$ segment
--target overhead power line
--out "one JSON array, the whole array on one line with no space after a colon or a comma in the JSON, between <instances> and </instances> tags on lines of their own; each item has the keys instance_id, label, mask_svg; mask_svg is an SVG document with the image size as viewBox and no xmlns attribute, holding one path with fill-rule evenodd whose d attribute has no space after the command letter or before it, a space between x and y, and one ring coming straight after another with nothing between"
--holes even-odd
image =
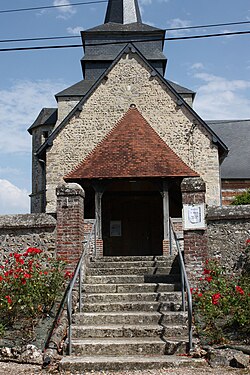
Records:
<instances>
[{"instance_id":1,"label":"overhead power line","mask_svg":"<svg viewBox=\"0 0 250 375\"><path fill-rule=\"evenodd\" d=\"M192 26L180 27L170 28L162 29L167 32L170 31L176 31L187 30L205 28L210 28L226 26L249 24L250 24L250 21L241 21L237 22L222 23L214 24L200 25ZM69 39L80 38L80 35L73 35L69 36L57 36L45 37L29 38L9 39L0 39L0 43L24 42L29 41L33 41L52 40Z\"/></svg>"},{"instance_id":2,"label":"overhead power line","mask_svg":"<svg viewBox=\"0 0 250 375\"><path fill-rule=\"evenodd\" d=\"M243 31L231 32L211 34L198 35L190 36L174 37L164 38L164 39L165 40L170 41L185 40L196 39L216 37L221 37L237 35L243 35L250 34L250 30L246 31ZM73 44L71 45L64 45L44 46L22 47L6 48L2 48L1 47L0 52L21 51L35 50L54 49L71 48L75 48L82 47L82 44ZM89 42L88 46L93 46L121 44L147 42L158 41L162 41L163 39L152 39L131 40L128 40L112 42L90 43Z\"/></svg>"},{"instance_id":3,"label":"overhead power line","mask_svg":"<svg viewBox=\"0 0 250 375\"><path fill-rule=\"evenodd\" d=\"M70 7L84 5L94 4L103 3L107 3L108 0L95 0L93 1L88 1L76 3L68 4L55 5L47 6L34 7L24 8L19 8L3 10L0 10L0 14L7 13L23 12L30 11L41 10L57 8Z\"/></svg>"}]
</instances>

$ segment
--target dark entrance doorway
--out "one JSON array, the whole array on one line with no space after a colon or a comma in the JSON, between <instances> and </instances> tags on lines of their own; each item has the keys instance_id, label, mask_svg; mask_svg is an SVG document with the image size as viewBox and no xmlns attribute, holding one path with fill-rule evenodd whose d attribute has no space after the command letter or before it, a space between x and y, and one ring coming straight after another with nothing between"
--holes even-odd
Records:
<instances>
[{"instance_id":1,"label":"dark entrance doorway","mask_svg":"<svg viewBox=\"0 0 250 375\"><path fill-rule=\"evenodd\" d=\"M159 191L134 191L107 191L103 194L102 203L102 230L104 245L104 255L108 256L145 255L162 255L163 228L162 197Z\"/></svg>"}]
</instances>

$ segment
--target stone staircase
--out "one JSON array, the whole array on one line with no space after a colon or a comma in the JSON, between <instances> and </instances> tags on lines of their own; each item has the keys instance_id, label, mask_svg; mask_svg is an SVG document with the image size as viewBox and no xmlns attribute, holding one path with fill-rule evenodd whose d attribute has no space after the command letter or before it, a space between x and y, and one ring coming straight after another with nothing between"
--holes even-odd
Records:
<instances>
[{"instance_id":1,"label":"stone staircase","mask_svg":"<svg viewBox=\"0 0 250 375\"><path fill-rule=\"evenodd\" d=\"M194 360L182 355L188 352L187 312L181 311L181 300L179 268L177 258L157 256L135 257L105 257L92 260L88 268L84 286L83 301L83 312L74 314L74 319L72 343L72 355L64 357L60 364L60 369L76 374L84 370L91 370L96 371L105 370L116 371L122 369L130 370L135 369L158 368L178 366L199 365L204 364L203 360Z\"/></svg>"}]
</instances>

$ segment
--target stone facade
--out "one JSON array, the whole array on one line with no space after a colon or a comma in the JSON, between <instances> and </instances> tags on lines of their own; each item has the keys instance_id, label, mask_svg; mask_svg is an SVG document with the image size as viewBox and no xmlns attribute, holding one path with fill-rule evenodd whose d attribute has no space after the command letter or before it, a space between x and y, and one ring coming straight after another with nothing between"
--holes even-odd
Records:
<instances>
[{"instance_id":1,"label":"stone facade","mask_svg":"<svg viewBox=\"0 0 250 375\"><path fill-rule=\"evenodd\" d=\"M137 54L131 52L124 55L112 68L102 82L88 98L85 102L81 111L77 111L70 119L64 128L57 135L51 147L47 150L46 187L47 212L55 212L55 190L57 185L63 181L63 177L79 164L108 133L128 109L131 104L135 104L139 111L159 135L186 164L197 172L203 178L207 185L207 193L206 200L209 205L220 205L220 185L218 151L217 146L212 143L211 136L185 106L178 106L174 94L162 83L158 77L152 77L150 69Z\"/></svg>"},{"instance_id":2,"label":"stone facade","mask_svg":"<svg viewBox=\"0 0 250 375\"><path fill-rule=\"evenodd\" d=\"M208 258L217 258L221 260L222 264L230 270L239 271L242 267L246 258L245 250L246 248L246 240L250 238L250 205L243 206L238 206L212 207L208 208L206 217L207 223L208 251Z\"/></svg>"},{"instance_id":3,"label":"stone facade","mask_svg":"<svg viewBox=\"0 0 250 375\"><path fill-rule=\"evenodd\" d=\"M58 119L56 124L56 128L63 120L79 102L79 98L77 97L64 97L58 99Z\"/></svg>"},{"instance_id":4,"label":"stone facade","mask_svg":"<svg viewBox=\"0 0 250 375\"><path fill-rule=\"evenodd\" d=\"M17 215L4 215L0 216L0 255L2 260L8 257L9 253L17 252L24 252L29 247L37 247L53 256L55 254L56 240L56 221L52 216L45 214L19 214Z\"/></svg>"}]
</instances>

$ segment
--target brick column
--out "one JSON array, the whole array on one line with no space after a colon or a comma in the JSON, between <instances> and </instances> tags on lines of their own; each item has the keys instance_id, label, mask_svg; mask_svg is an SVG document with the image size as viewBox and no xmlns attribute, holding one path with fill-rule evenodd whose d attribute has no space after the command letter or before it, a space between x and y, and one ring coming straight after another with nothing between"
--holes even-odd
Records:
<instances>
[{"instance_id":1,"label":"brick column","mask_svg":"<svg viewBox=\"0 0 250 375\"><path fill-rule=\"evenodd\" d=\"M73 270L75 267L83 250L84 228L84 199L85 193L81 186L75 183L66 183L68 184L63 184L57 187L56 191L57 199L57 256L64 259L69 263L69 267L67 269Z\"/></svg>"},{"instance_id":2,"label":"brick column","mask_svg":"<svg viewBox=\"0 0 250 375\"><path fill-rule=\"evenodd\" d=\"M191 285L195 285L199 280L201 276L202 272L203 264L208 255L207 244L207 233L206 229L184 229L184 257L188 276ZM182 201L183 205L192 205L205 203L205 192L206 190L205 183L202 178L197 177L193 178L184 178L181 184L182 197Z\"/></svg>"}]
</instances>

